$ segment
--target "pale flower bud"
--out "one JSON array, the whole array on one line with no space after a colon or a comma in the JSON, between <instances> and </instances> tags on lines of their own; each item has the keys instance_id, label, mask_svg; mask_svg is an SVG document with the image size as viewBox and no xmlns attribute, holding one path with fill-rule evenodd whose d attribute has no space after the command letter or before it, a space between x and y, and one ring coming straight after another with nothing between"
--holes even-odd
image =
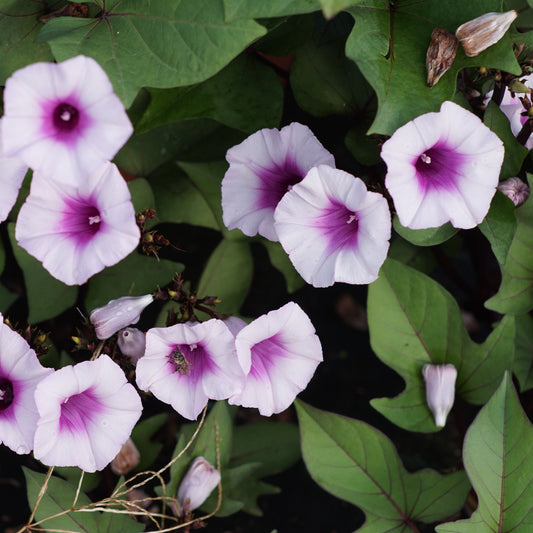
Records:
<instances>
[{"instance_id":1,"label":"pale flower bud","mask_svg":"<svg viewBox=\"0 0 533 533\"><path fill-rule=\"evenodd\" d=\"M515 207L522 205L526 201L530 194L530 190L527 184L517 177L512 177L498 184L498 190L502 192L506 196L514 203Z\"/></svg>"},{"instance_id":2,"label":"pale flower bud","mask_svg":"<svg viewBox=\"0 0 533 533\"><path fill-rule=\"evenodd\" d=\"M140 461L140 453L132 440L128 439L124 444L118 454L112 461L110 465L113 472L117 475L124 475L128 473L138 465Z\"/></svg>"},{"instance_id":3,"label":"pale flower bud","mask_svg":"<svg viewBox=\"0 0 533 533\"><path fill-rule=\"evenodd\" d=\"M144 355L146 343L146 338L143 332L135 328L128 327L120 331L118 335L118 344L122 354L129 356L134 364Z\"/></svg>"},{"instance_id":4,"label":"pale flower bud","mask_svg":"<svg viewBox=\"0 0 533 533\"><path fill-rule=\"evenodd\" d=\"M428 364L423 367L422 371L425 382L426 390L426 401L429 408L434 416L436 426L441 427L445 426L447 416L453 406L455 394L455 383L457 375L457 371L453 364L435 365Z\"/></svg>"},{"instance_id":5,"label":"pale flower bud","mask_svg":"<svg viewBox=\"0 0 533 533\"><path fill-rule=\"evenodd\" d=\"M153 301L153 296L150 294L144 296L134 297L123 297L110 301L104 306L93 310L90 315L90 320L95 328L97 337L102 340L108 338L121 329L131 324L137 323L143 310Z\"/></svg>"},{"instance_id":6,"label":"pale flower bud","mask_svg":"<svg viewBox=\"0 0 533 533\"><path fill-rule=\"evenodd\" d=\"M219 471L208 462L205 458L200 456L194 459L182 480L178 490L177 498L182 507L190 511L200 507L219 483L221 478Z\"/></svg>"},{"instance_id":7,"label":"pale flower bud","mask_svg":"<svg viewBox=\"0 0 533 533\"><path fill-rule=\"evenodd\" d=\"M512 23L518 15L515 9L504 13L487 13L463 24L456 29L456 36L462 45L466 55L470 57L476 56L480 53L500 40L507 31Z\"/></svg>"}]
</instances>

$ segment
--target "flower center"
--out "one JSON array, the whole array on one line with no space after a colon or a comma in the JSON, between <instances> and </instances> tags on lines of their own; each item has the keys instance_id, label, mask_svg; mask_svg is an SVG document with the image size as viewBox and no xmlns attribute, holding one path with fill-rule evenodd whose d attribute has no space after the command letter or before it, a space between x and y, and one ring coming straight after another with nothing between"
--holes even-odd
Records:
<instances>
[{"instance_id":1,"label":"flower center","mask_svg":"<svg viewBox=\"0 0 533 533\"><path fill-rule=\"evenodd\" d=\"M79 112L76 108L71 105L67 103L61 103L54 109L53 116L53 122L56 129L62 132L70 132L76 128L79 122L80 117Z\"/></svg>"},{"instance_id":2,"label":"flower center","mask_svg":"<svg viewBox=\"0 0 533 533\"><path fill-rule=\"evenodd\" d=\"M192 367L191 363L185 356L177 346L170 355L169 357L176 371L181 374L186 375L190 374L191 368ZM191 345L189 349L193 349L197 347L196 345Z\"/></svg>"},{"instance_id":3,"label":"flower center","mask_svg":"<svg viewBox=\"0 0 533 533\"><path fill-rule=\"evenodd\" d=\"M429 165L432 161L431 157L425 153L423 153L419 158L422 162Z\"/></svg>"},{"instance_id":4,"label":"flower center","mask_svg":"<svg viewBox=\"0 0 533 533\"><path fill-rule=\"evenodd\" d=\"M358 220L356 215L353 213L352 212L349 216L347 221L345 222L348 224L352 224L350 223L355 222L355 226L357 229L358 224Z\"/></svg>"},{"instance_id":5,"label":"flower center","mask_svg":"<svg viewBox=\"0 0 533 533\"><path fill-rule=\"evenodd\" d=\"M7 409L12 403L14 398L13 387L12 382L6 378L0 378L0 411Z\"/></svg>"}]
</instances>

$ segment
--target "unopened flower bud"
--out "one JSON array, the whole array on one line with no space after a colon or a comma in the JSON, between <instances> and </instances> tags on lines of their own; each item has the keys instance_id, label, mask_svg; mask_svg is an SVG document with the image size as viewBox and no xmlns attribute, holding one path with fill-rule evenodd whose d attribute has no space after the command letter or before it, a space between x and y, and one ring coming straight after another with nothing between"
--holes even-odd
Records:
<instances>
[{"instance_id":1,"label":"unopened flower bud","mask_svg":"<svg viewBox=\"0 0 533 533\"><path fill-rule=\"evenodd\" d=\"M462 45L466 55L470 57L476 56L480 53L500 40L507 31L512 23L518 15L515 9L504 13L487 13L463 24L456 29L456 36Z\"/></svg>"},{"instance_id":2,"label":"unopened flower bud","mask_svg":"<svg viewBox=\"0 0 533 533\"><path fill-rule=\"evenodd\" d=\"M456 37L443 28L435 28L432 32L431 37L431 41L426 54L427 83L428 87L433 87L452 65L455 58L458 45L458 41Z\"/></svg>"},{"instance_id":3,"label":"unopened flower bud","mask_svg":"<svg viewBox=\"0 0 533 533\"><path fill-rule=\"evenodd\" d=\"M447 416L453 406L455 394L455 383L457 375L457 371L453 364L435 365L428 364L423 367L422 371L425 382L426 390L426 401L429 408L434 416L436 426L441 427L445 426Z\"/></svg>"},{"instance_id":4,"label":"unopened flower bud","mask_svg":"<svg viewBox=\"0 0 533 533\"><path fill-rule=\"evenodd\" d=\"M128 439L124 444L118 454L112 461L110 465L113 472L117 475L124 475L128 473L138 465L140 461L140 453L132 440Z\"/></svg>"},{"instance_id":5,"label":"unopened flower bud","mask_svg":"<svg viewBox=\"0 0 533 533\"><path fill-rule=\"evenodd\" d=\"M530 88L524 83L518 79L513 79L510 83L508 87L510 92L514 93L525 94L529 94L532 92Z\"/></svg>"},{"instance_id":6,"label":"unopened flower bud","mask_svg":"<svg viewBox=\"0 0 533 533\"><path fill-rule=\"evenodd\" d=\"M108 338L121 329L131 324L137 323L143 310L153 301L153 296L150 294L144 296L134 297L122 297L111 301L104 306L93 310L90 315L90 320L95 328L97 337L102 340Z\"/></svg>"},{"instance_id":7,"label":"unopened flower bud","mask_svg":"<svg viewBox=\"0 0 533 533\"><path fill-rule=\"evenodd\" d=\"M512 177L498 184L498 190L510 199L514 204L517 207L521 205L526 201L530 194L530 190L527 184L517 177Z\"/></svg>"},{"instance_id":8,"label":"unopened flower bud","mask_svg":"<svg viewBox=\"0 0 533 533\"><path fill-rule=\"evenodd\" d=\"M129 328L129 327L120 331L118 335L118 344L122 354L129 356L134 364L144 355L146 343L145 333L135 328Z\"/></svg>"},{"instance_id":9,"label":"unopened flower bud","mask_svg":"<svg viewBox=\"0 0 533 533\"><path fill-rule=\"evenodd\" d=\"M219 483L221 478L219 471L208 462L205 458L200 456L194 459L182 480L178 490L177 498L183 509L190 511L200 507Z\"/></svg>"}]
</instances>

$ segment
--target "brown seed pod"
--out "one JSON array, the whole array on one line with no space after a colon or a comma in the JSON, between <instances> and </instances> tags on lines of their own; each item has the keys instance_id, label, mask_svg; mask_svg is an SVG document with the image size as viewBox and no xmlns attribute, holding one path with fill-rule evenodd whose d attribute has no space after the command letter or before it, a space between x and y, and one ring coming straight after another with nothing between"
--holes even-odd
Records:
<instances>
[{"instance_id":1,"label":"brown seed pod","mask_svg":"<svg viewBox=\"0 0 533 533\"><path fill-rule=\"evenodd\" d=\"M477 55L500 40L507 31L512 23L518 15L515 9L504 13L487 13L463 24L457 28L456 35L468 57L473 57Z\"/></svg>"},{"instance_id":2,"label":"brown seed pod","mask_svg":"<svg viewBox=\"0 0 533 533\"><path fill-rule=\"evenodd\" d=\"M455 58L458 45L458 41L456 37L443 28L435 28L432 32L431 37L431 41L426 54L427 83L428 87L433 87L451 66Z\"/></svg>"}]
</instances>

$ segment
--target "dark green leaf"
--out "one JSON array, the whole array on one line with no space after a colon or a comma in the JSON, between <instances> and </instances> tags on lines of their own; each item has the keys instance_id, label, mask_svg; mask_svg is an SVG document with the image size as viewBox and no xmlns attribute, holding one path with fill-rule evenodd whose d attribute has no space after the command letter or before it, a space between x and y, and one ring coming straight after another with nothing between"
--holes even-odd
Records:
<instances>
[{"instance_id":1,"label":"dark green leaf","mask_svg":"<svg viewBox=\"0 0 533 533\"><path fill-rule=\"evenodd\" d=\"M510 128L510 124L508 119L494 102L490 101L486 109L484 116L484 123L503 141L505 149L505 155L500 174L502 178L506 178L516 176L520 170L523 162L529 151L525 147L518 143Z\"/></svg>"},{"instance_id":2,"label":"dark green leaf","mask_svg":"<svg viewBox=\"0 0 533 533\"><path fill-rule=\"evenodd\" d=\"M225 23L222 0L200 0L147 2L143 0L109 0L106 6L107 17L91 19L79 19L67 17L56 18L47 23L39 34L39 40L48 42L56 59L60 61L79 54L94 57L107 72L117 93L127 108L131 104L140 88L145 86L163 88L190 85L203 81L219 71L252 42L265 33L264 28L251 20Z\"/></svg>"},{"instance_id":3,"label":"dark green leaf","mask_svg":"<svg viewBox=\"0 0 533 533\"><path fill-rule=\"evenodd\" d=\"M158 285L163 286L170 282L173 276L183 270L183 265L170 261L146 256L134 252L114 266L108 268L91 278L85 301L85 306L88 311L104 305L109 301L124 296L139 296L154 292Z\"/></svg>"},{"instance_id":4,"label":"dark green leaf","mask_svg":"<svg viewBox=\"0 0 533 533\"><path fill-rule=\"evenodd\" d=\"M45 6L30 2L18 0L0 0L0 52L2 59L0 63L0 86L5 85L5 80L16 70L39 61L53 61L53 57L49 46L45 43L35 44L34 40L42 25L38 18L45 13Z\"/></svg>"},{"instance_id":5,"label":"dark green leaf","mask_svg":"<svg viewBox=\"0 0 533 533\"><path fill-rule=\"evenodd\" d=\"M131 197L135 212L138 213L146 209L155 209L156 206L153 192L149 182L146 179L138 178L128 182L128 186L130 191Z\"/></svg>"},{"instance_id":6,"label":"dark green leaf","mask_svg":"<svg viewBox=\"0 0 533 533\"><path fill-rule=\"evenodd\" d=\"M517 227L507 255L507 260L502 267L502 281L498 293L484 303L486 307L501 313L523 314L533 308L533 200L531 196L524 204L515 210L517 222ZM532 177L528 175L529 185L532 186L533 182Z\"/></svg>"},{"instance_id":7,"label":"dark green leaf","mask_svg":"<svg viewBox=\"0 0 533 533\"><path fill-rule=\"evenodd\" d=\"M152 441L152 438L156 432L163 425L167 418L167 415L163 413L146 419L136 424L131 434L131 438L140 452L140 461L134 471L141 471L148 470L151 466L160 452L163 445Z\"/></svg>"},{"instance_id":8,"label":"dark green leaf","mask_svg":"<svg viewBox=\"0 0 533 533\"><path fill-rule=\"evenodd\" d=\"M228 128L210 119L194 119L161 126L143 134L134 135L119 152L115 158L115 163L122 169L137 177L146 177L154 171L168 163L176 160L195 161L210 161L224 158L226 153L229 148L241 142L244 138L244 134Z\"/></svg>"},{"instance_id":9,"label":"dark green leaf","mask_svg":"<svg viewBox=\"0 0 533 533\"><path fill-rule=\"evenodd\" d=\"M516 230L517 224L515 213L515 207L512 201L508 199L505 195L497 191L492 201L490 209L486 217L479 226L480 230L490 242L493 252L499 263L503 265L506 261L509 250Z\"/></svg>"},{"instance_id":10,"label":"dark green leaf","mask_svg":"<svg viewBox=\"0 0 533 533\"><path fill-rule=\"evenodd\" d=\"M98 517L98 533L142 533L145 529L145 525L137 521L124 514L120 514L109 512L107 512Z\"/></svg>"},{"instance_id":11,"label":"dark green leaf","mask_svg":"<svg viewBox=\"0 0 533 533\"><path fill-rule=\"evenodd\" d=\"M71 509L75 502L76 492L76 487L56 477L51 477L48 483L48 487L35 514L35 519L39 521ZM95 513L77 512L71 512L44 522L42 526L44 530L57 529L75 532L92 533L98 532L98 517ZM23 466L27 489L29 505L33 508L46 477ZM78 495L76 503L78 507L91 503L88 497L83 492Z\"/></svg>"},{"instance_id":12,"label":"dark green leaf","mask_svg":"<svg viewBox=\"0 0 533 533\"><path fill-rule=\"evenodd\" d=\"M401 237L413 244L420 246L432 246L440 244L448 240L458 232L458 229L453 227L449 222L440 227L417 230L413 230L402 226L397 216L395 214L393 221L393 228Z\"/></svg>"},{"instance_id":13,"label":"dark green leaf","mask_svg":"<svg viewBox=\"0 0 533 533\"><path fill-rule=\"evenodd\" d=\"M523 411L509 375L505 374L500 386L479 413L467 432L464 443L463 452L464 465L478 498L478 508L469 519L443 524L436 528L437 533L501 533L505 532L526 533L531 530L533 522L533 456L530 451L533 440L533 427Z\"/></svg>"},{"instance_id":14,"label":"dark green leaf","mask_svg":"<svg viewBox=\"0 0 533 533\"><path fill-rule=\"evenodd\" d=\"M249 242L223 239L212 254L201 276L198 287L198 297L215 296L223 301L217 305L217 313L237 314L248 292L252 280L253 270L253 262Z\"/></svg>"},{"instance_id":15,"label":"dark green leaf","mask_svg":"<svg viewBox=\"0 0 533 533\"><path fill-rule=\"evenodd\" d=\"M316 409L296 399L296 405L300 425L302 452L307 469L315 481L328 492L359 507L368 515L373 527L364 526L368 532L394 531L401 526L405 527L408 520L429 523L445 518L461 508L470 489L468 480L463 472L441 475L434 471L427 469L414 473L407 473L392 442L383 434L366 423ZM384 529L385 522L389 527Z\"/></svg>"},{"instance_id":16,"label":"dark green leaf","mask_svg":"<svg viewBox=\"0 0 533 533\"><path fill-rule=\"evenodd\" d=\"M516 329L515 346L515 357L513 363L513 372L519 382L521 393L533 388L533 318L526 314L523 315L515 316Z\"/></svg>"},{"instance_id":17,"label":"dark green leaf","mask_svg":"<svg viewBox=\"0 0 533 533\"><path fill-rule=\"evenodd\" d=\"M225 18L228 22L240 19L267 18L278 17L306 13L319 10L321 7L318 0L270 0L267 2L259 2L256 0L223 0L224 4Z\"/></svg>"},{"instance_id":18,"label":"dark green leaf","mask_svg":"<svg viewBox=\"0 0 533 533\"><path fill-rule=\"evenodd\" d=\"M267 250L271 264L279 271L283 274L287 287L287 292L292 293L304 286L305 282L295 269L287 254L279 243L270 241L265 239L261 239L261 243Z\"/></svg>"},{"instance_id":19,"label":"dark green leaf","mask_svg":"<svg viewBox=\"0 0 533 533\"><path fill-rule=\"evenodd\" d=\"M23 273L25 283L29 309L28 322L34 324L54 317L73 306L77 298L78 289L74 286L68 286L54 278L46 271L40 262L29 254L17 244L15 237L15 223L9 223L8 228L9 235L15 258Z\"/></svg>"},{"instance_id":20,"label":"dark green leaf","mask_svg":"<svg viewBox=\"0 0 533 533\"><path fill-rule=\"evenodd\" d=\"M273 70L259 61L254 55L241 55L215 76L204 82L195 86L170 89L150 89L151 101L136 130L138 134L163 124L196 118L211 118L225 125L248 133L252 133L262 128L277 128L281 119L283 96L281 83Z\"/></svg>"},{"instance_id":21,"label":"dark green leaf","mask_svg":"<svg viewBox=\"0 0 533 533\"><path fill-rule=\"evenodd\" d=\"M458 372L456 391L467 401L478 404L486 402L492 392L496 389L505 370L511 367L514 354L514 319L506 316L481 346L475 343L467 335L456 300L436 282L419 272L388 258L381 269L379 279L369 286L368 303L368 318L372 348L381 360L400 374L406 383L406 388L401 394L393 398L372 399L372 406L396 424L411 431L429 432L437 430L425 400L425 389L421 368L426 364L453 364Z\"/></svg>"},{"instance_id":22,"label":"dark green leaf","mask_svg":"<svg viewBox=\"0 0 533 533\"><path fill-rule=\"evenodd\" d=\"M475 57L467 58L460 47L454 64L435 86L429 89L426 84L425 56L434 27L443 27L452 33L461 24L486 12L502 10L502 0L473 0L467 3L460 0L451 0L447 2L432 0L414 3L410 0L401 0L392 2L379 0L364 0L348 10L355 18L355 25L346 45L346 56L354 60L365 77L377 93L379 104L378 112L369 133L391 134L402 125L425 112L438 111L443 100L451 100L456 90L456 79L458 71L466 67L482 66L499 69L519 75L521 71L516 61L509 37L505 36L497 43Z\"/></svg>"},{"instance_id":23,"label":"dark green leaf","mask_svg":"<svg viewBox=\"0 0 533 533\"><path fill-rule=\"evenodd\" d=\"M365 135L371 123L365 121L362 122L359 122L352 128L348 132L345 138L345 144L357 161L363 165L370 166L378 164L381 161L380 156L380 147L378 139Z\"/></svg>"}]
</instances>

